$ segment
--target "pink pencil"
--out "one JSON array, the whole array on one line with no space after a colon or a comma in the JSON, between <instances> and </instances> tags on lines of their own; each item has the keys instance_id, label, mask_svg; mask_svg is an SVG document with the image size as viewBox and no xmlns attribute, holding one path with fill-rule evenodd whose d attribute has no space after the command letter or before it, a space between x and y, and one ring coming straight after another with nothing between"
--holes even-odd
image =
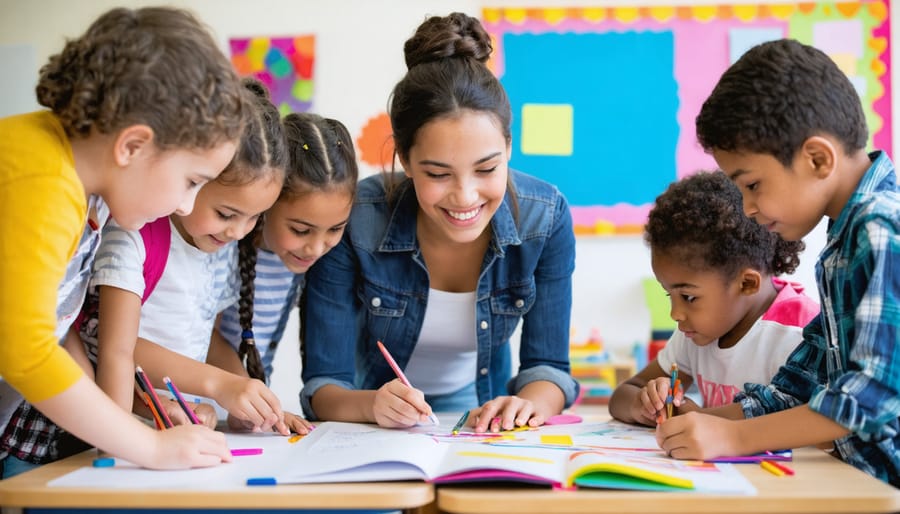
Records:
<instances>
[{"instance_id":1,"label":"pink pencil","mask_svg":"<svg viewBox=\"0 0 900 514\"><path fill-rule=\"evenodd\" d=\"M408 387L413 388L413 387L400 368L381 341L377 341L377 345L389 365L402 383ZM434 425L439 425L439 421L433 413L428 416L429 418Z\"/></svg>"}]
</instances>

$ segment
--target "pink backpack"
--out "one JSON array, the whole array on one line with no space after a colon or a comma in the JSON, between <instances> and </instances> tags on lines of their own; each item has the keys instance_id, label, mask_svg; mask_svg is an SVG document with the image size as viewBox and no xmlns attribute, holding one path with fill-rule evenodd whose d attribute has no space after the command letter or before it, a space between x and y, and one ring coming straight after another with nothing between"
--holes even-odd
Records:
<instances>
[{"instance_id":1,"label":"pink backpack","mask_svg":"<svg viewBox=\"0 0 900 514\"><path fill-rule=\"evenodd\" d=\"M143 274L145 286L141 301L142 306L152 293L161 277L166 265L171 243L171 229L168 216L164 216L144 225L140 230L146 253L143 269ZM96 322L90 323L92 319L96 321L98 314L98 294L89 292L81 311L73 324L76 330L82 331L82 326L85 322L89 323L85 333L90 336L96 337Z\"/></svg>"},{"instance_id":2,"label":"pink backpack","mask_svg":"<svg viewBox=\"0 0 900 514\"><path fill-rule=\"evenodd\" d=\"M145 224L140 230L146 253L143 269L145 288L141 301L142 305L155 288L165 268L171 243L171 229L168 216L164 216L152 222Z\"/></svg>"}]
</instances>

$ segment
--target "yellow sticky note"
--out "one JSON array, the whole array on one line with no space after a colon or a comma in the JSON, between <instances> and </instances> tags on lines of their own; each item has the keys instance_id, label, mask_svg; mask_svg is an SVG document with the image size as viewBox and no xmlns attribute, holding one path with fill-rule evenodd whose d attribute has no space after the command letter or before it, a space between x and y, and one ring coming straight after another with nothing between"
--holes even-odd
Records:
<instances>
[{"instance_id":1,"label":"yellow sticky note","mask_svg":"<svg viewBox=\"0 0 900 514\"><path fill-rule=\"evenodd\" d=\"M563 434L561 435L542 435L540 439L541 443L544 444L564 446L572 446L573 442L571 436Z\"/></svg>"},{"instance_id":2,"label":"yellow sticky note","mask_svg":"<svg viewBox=\"0 0 900 514\"><path fill-rule=\"evenodd\" d=\"M523 104L521 120L522 131L521 138L521 152L526 155L545 155L568 156L573 154L573 120L574 114L572 105L566 104Z\"/></svg>"},{"instance_id":3,"label":"yellow sticky note","mask_svg":"<svg viewBox=\"0 0 900 514\"><path fill-rule=\"evenodd\" d=\"M851 53L833 53L828 55L845 74L851 77L857 75L857 57Z\"/></svg>"}]
</instances>

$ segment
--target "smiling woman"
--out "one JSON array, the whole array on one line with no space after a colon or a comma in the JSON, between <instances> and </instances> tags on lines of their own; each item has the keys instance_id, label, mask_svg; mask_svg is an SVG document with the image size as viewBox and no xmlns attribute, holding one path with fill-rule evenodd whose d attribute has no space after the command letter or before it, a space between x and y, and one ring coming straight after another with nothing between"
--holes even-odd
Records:
<instances>
[{"instance_id":1,"label":"smiling woman","mask_svg":"<svg viewBox=\"0 0 900 514\"><path fill-rule=\"evenodd\" d=\"M374 422L384 426L407 426L427 420L432 411L472 410L468 423L478 431L541 424L577 397L577 384L569 374L568 341L575 238L567 202L554 186L508 168L511 144L509 99L499 82L484 64L492 51L490 39L478 20L460 13L427 19L405 45L408 73L394 88L389 109L396 151L403 170L363 179L342 242L310 269L305 293L301 336L304 359L301 405L309 418ZM398 380L375 346L382 340L415 388ZM520 369L513 374L509 338L521 320Z\"/></svg>"}]
</instances>

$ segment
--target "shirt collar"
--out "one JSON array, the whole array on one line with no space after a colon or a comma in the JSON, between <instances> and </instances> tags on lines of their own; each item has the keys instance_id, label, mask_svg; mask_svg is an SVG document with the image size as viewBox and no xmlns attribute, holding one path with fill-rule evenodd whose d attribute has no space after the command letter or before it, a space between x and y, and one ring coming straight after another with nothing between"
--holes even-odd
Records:
<instances>
[{"instance_id":1,"label":"shirt collar","mask_svg":"<svg viewBox=\"0 0 900 514\"><path fill-rule=\"evenodd\" d=\"M841 233L848 224L855 210L855 206L873 193L879 191L896 189L897 182L893 163L884 151L880 151L870 152L869 157L872 163L861 179L856 189L847 202L837 219L830 224L828 229L829 237L834 237Z\"/></svg>"}]
</instances>

